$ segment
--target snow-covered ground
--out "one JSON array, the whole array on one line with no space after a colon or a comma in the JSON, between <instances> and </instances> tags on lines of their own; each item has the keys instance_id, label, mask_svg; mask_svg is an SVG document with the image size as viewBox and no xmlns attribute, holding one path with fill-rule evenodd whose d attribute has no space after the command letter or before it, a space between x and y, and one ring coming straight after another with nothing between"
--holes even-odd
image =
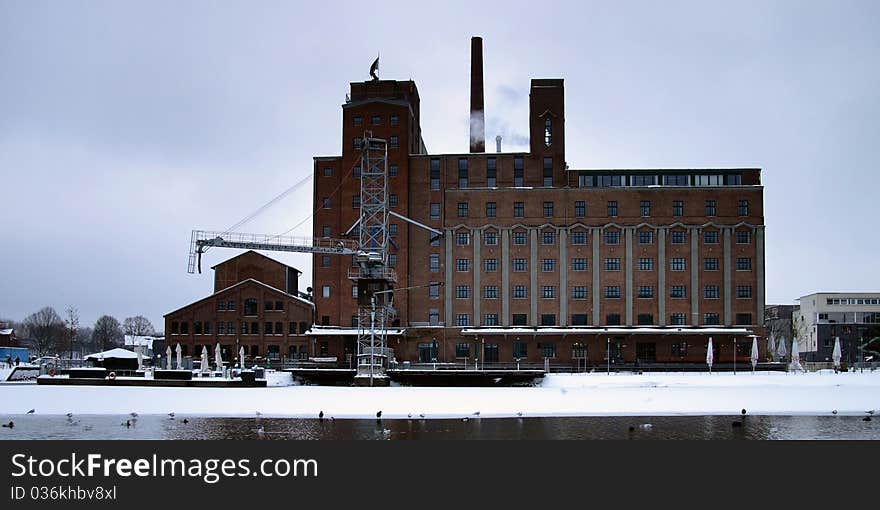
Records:
<instances>
[{"instance_id":1,"label":"snow-covered ground","mask_svg":"<svg viewBox=\"0 0 880 510\"><path fill-rule=\"evenodd\" d=\"M861 373L822 372L802 374L776 373L704 373L586 374L549 374L539 387L487 388L449 388L405 387L377 388L290 386L262 388L171 388L26 385L22 384L0 384L0 414L17 415L32 409L38 414L162 414L227 417L261 415L265 416L315 418L321 410L327 418L373 418L380 409L384 418L426 417L441 418L472 416L479 411L481 417L587 416L738 415L743 408L751 415L830 415L835 411L840 415L861 415L870 410L880 411L880 371Z\"/></svg>"}]
</instances>

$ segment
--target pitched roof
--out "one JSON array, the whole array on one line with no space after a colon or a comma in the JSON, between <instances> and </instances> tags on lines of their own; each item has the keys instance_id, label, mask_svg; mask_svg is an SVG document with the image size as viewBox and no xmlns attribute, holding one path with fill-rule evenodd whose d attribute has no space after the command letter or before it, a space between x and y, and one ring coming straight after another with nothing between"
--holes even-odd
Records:
<instances>
[{"instance_id":1,"label":"pitched roof","mask_svg":"<svg viewBox=\"0 0 880 510\"><path fill-rule=\"evenodd\" d=\"M236 256L219 263L211 267L212 270L220 265L225 264L231 261L249 254L255 254L268 260L292 269L301 275L303 272L292 266L291 266L253 250L249 250Z\"/></svg>"},{"instance_id":2,"label":"pitched roof","mask_svg":"<svg viewBox=\"0 0 880 510\"><path fill-rule=\"evenodd\" d=\"M215 297L220 294L245 284L246 283L253 283L275 292L289 298L296 300L313 308L315 306L313 302L285 292L252 278L248 278L231 286L220 290L206 297L181 307L163 315L164 318L191 306L198 304Z\"/></svg>"}]
</instances>

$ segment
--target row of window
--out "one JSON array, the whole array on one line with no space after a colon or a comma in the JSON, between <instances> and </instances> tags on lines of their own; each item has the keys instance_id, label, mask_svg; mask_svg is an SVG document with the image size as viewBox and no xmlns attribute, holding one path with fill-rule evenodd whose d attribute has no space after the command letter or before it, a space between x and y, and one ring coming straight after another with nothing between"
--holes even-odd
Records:
<instances>
[{"instance_id":1,"label":"row of window","mask_svg":"<svg viewBox=\"0 0 880 510\"><path fill-rule=\"evenodd\" d=\"M619 245L621 238L621 230L608 230L604 232L603 238L606 245ZM637 231L638 243L644 245L654 244L655 236L653 231ZM555 245L557 241L557 231L541 231L541 245ZM587 233L583 231L572 231L570 235L572 245L587 245ZM705 230L702 234L704 244L719 244L719 231ZM674 230L670 232L670 244L686 244L686 231ZM471 232L464 231L455 233L456 245L461 246L467 246L471 244ZM512 233L512 244L517 245L527 245L527 232L518 230ZM494 231L488 231L483 233L483 245L498 245L498 233ZM751 244L751 231L739 230L736 233L736 244Z\"/></svg>"},{"instance_id":2,"label":"row of window","mask_svg":"<svg viewBox=\"0 0 880 510\"><path fill-rule=\"evenodd\" d=\"M719 313L704 313L701 325L721 325ZM749 313L736 313L735 318L735 325L752 325L753 315ZM540 326L557 326L557 314L540 314ZM471 314L455 314L455 325L459 327L471 326ZM645 326L656 325L653 314L637 314L637 324ZM685 313L672 313L670 317L669 325L687 325ZM528 314L512 314L512 326L528 326ZM604 326L621 326L621 314L606 314ZM499 326L497 313L484 314L482 326ZM571 322L573 326L588 325L588 314L573 314Z\"/></svg>"},{"instance_id":3,"label":"row of window","mask_svg":"<svg viewBox=\"0 0 880 510\"><path fill-rule=\"evenodd\" d=\"M248 316L257 315L259 307L259 301L255 298L246 298L244 301L244 315ZM274 300L275 301L266 300L263 307L264 311L284 311L285 306L284 301ZM217 300L217 311L236 311L237 306L237 302L233 300Z\"/></svg>"},{"instance_id":4,"label":"row of window","mask_svg":"<svg viewBox=\"0 0 880 510\"><path fill-rule=\"evenodd\" d=\"M829 298L825 301L827 305L876 305L880 304L880 299L876 298Z\"/></svg>"},{"instance_id":5,"label":"row of window","mask_svg":"<svg viewBox=\"0 0 880 510\"><path fill-rule=\"evenodd\" d=\"M388 141L389 148L397 148L399 145L399 137L396 135L390 135ZM360 150L363 146L363 139L360 137L353 137L353 149Z\"/></svg>"},{"instance_id":6,"label":"row of window","mask_svg":"<svg viewBox=\"0 0 880 510\"><path fill-rule=\"evenodd\" d=\"M640 200L639 211L641 217L652 217L652 201ZM544 201L542 205L542 213L544 218L552 218L555 214L555 203L551 201ZM715 200L705 200L704 216L717 216L717 208ZM469 202L457 202L457 217L462 218L469 217ZM749 216L749 201L744 199L738 201L737 210L738 216ZM672 207L672 216L679 217L684 215L684 201L675 200ZM576 201L574 209L575 217L586 217L586 201ZM497 202L485 202L485 217L497 217ZM525 202L513 202L513 217L525 217ZM607 216L612 217L618 216L618 201L607 201ZM439 219L439 203L432 204L431 219ZM436 204L436 218L434 208Z\"/></svg>"},{"instance_id":7,"label":"row of window","mask_svg":"<svg viewBox=\"0 0 880 510\"><path fill-rule=\"evenodd\" d=\"M376 126L382 124L382 117L379 115L370 115L370 125ZM353 123L355 127L359 127L363 125L363 117L360 115L354 115L353 118ZM399 123L399 117L396 115L389 115L389 124L392 126L397 126Z\"/></svg>"},{"instance_id":8,"label":"row of window","mask_svg":"<svg viewBox=\"0 0 880 510\"><path fill-rule=\"evenodd\" d=\"M399 172L399 168L397 164L393 163L388 165L388 176L393 178L398 176ZM361 178L362 170L361 166L359 165L354 166L352 172L355 179ZM333 174L331 167L323 167L323 177L331 177Z\"/></svg>"},{"instance_id":9,"label":"row of window","mask_svg":"<svg viewBox=\"0 0 880 510\"><path fill-rule=\"evenodd\" d=\"M743 184L741 174L707 174L689 175L685 174L627 175L596 175L581 173L578 176L578 186L583 187L613 187L636 186L697 186L701 187L710 186L738 186Z\"/></svg>"},{"instance_id":10,"label":"row of window","mask_svg":"<svg viewBox=\"0 0 880 510\"><path fill-rule=\"evenodd\" d=\"M610 257L604 259L603 267L605 271L621 271L621 259ZM641 271L654 271L654 258L639 257L637 261L637 269ZM584 258L572 258L571 263L571 271L588 271L588 260ZM686 258L674 257L670 259L670 271L686 271ZM736 257L736 271L750 271L752 266L750 257ZM513 258L513 272L528 272L528 258ZM556 272L557 259L545 258L541 260L541 272ZM708 271L719 271L719 258L703 258L703 270ZM471 260L467 258L456 259L455 268L457 272L469 272L471 268ZM483 271L488 272L496 272L499 266L497 258L488 258L483 260ZM434 272L440 272L440 254L429 254L429 271Z\"/></svg>"},{"instance_id":11,"label":"row of window","mask_svg":"<svg viewBox=\"0 0 880 510\"><path fill-rule=\"evenodd\" d=\"M719 299L720 293L720 287L716 285L705 285L703 289L703 298L708 299ZM736 285L736 298L741 299L752 299L752 285ZM576 300L587 299L588 286L571 286L571 298ZM455 298L460 299L470 299L472 295L470 285L456 285L455 290ZM513 285L512 290L513 299L528 299L528 285ZM483 289L483 299L497 299L499 295L499 287L495 285L485 285ZM637 298L655 298L654 286L637 286ZM604 297L612 299L621 298L621 286L604 286ZM687 298L686 286L677 286L670 286L670 298ZM541 287L541 298L556 299L556 286L546 285ZM435 298L439 297L439 286L430 286L429 297ZM353 297L357 297L355 286L352 291Z\"/></svg>"},{"instance_id":12,"label":"row of window","mask_svg":"<svg viewBox=\"0 0 880 510\"><path fill-rule=\"evenodd\" d=\"M217 321L216 326L217 335L238 335L238 322L228 321ZM193 335L212 335L214 327L212 321L193 321ZM262 333L266 335L284 335L284 324L280 322L267 322L263 323ZM240 326L240 335L256 335L261 333L259 322L241 321ZM292 322L288 322L287 335L304 334L311 326L306 322ZM171 334L189 335L189 322L171 321Z\"/></svg>"}]
</instances>

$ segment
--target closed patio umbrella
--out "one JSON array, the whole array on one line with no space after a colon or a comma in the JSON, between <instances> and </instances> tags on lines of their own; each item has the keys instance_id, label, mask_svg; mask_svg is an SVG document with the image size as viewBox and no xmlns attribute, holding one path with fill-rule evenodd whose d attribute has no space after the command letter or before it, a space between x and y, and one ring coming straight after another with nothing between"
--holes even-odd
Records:
<instances>
[{"instance_id":1,"label":"closed patio umbrella","mask_svg":"<svg viewBox=\"0 0 880 510\"><path fill-rule=\"evenodd\" d=\"M222 362L221 349L219 342L218 342L215 347L215 360L216 370L222 370L223 366Z\"/></svg>"},{"instance_id":2,"label":"closed patio umbrella","mask_svg":"<svg viewBox=\"0 0 880 510\"><path fill-rule=\"evenodd\" d=\"M784 361L787 354L787 352L784 337L779 339L778 344L777 354L780 360Z\"/></svg>"},{"instance_id":3,"label":"closed patio umbrella","mask_svg":"<svg viewBox=\"0 0 880 510\"><path fill-rule=\"evenodd\" d=\"M710 374L713 363L714 356L713 352L712 337L709 337L707 349L706 360L708 366Z\"/></svg>"},{"instance_id":4,"label":"closed patio umbrella","mask_svg":"<svg viewBox=\"0 0 880 510\"><path fill-rule=\"evenodd\" d=\"M751 353L751 362L753 369L753 374L754 372L758 361L759 353L758 348L757 337L753 337L753 341Z\"/></svg>"},{"instance_id":5,"label":"closed patio umbrella","mask_svg":"<svg viewBox=\"0 0 880 510\"><path fill-rule=\"evenodd\" d=\"M245 364L244 362L245 358L245 354L244 347L242 346L239 351L239 358L240 368L243 369L245 368Z\"/></svg>"},{"instance_id":6,"label":"closed patio umbrella","mask_svg":"<svg viewBox=\"0 0 880 510\"><path fill-rule=\"evenodd\" d=\"M201 364L200 368L201 372L209 372L209 367L208 354L207 347L203 345L203 349L201 355Z\"/></svg>"},{"instance_id":7,"label":"closed patio umbrella","mask_svg":"<svg viewBox=\"0 0 880 510\"><path fill-rule=\"evenodd\" d=\"M797 371L804 371L799 361L799 355L798 342L797 338L793 338L792 343L790 370Z\"/></svg>"},{"instance_id":8,"label":"closed patio umbrella","mask_svg":"<svg viewBox=\"0 0 880 510\"><path fill-rule=\"evenodd\" d=\"M176 347L176 355L177 367L178 371L183 369L182 360L182 349L179 343L178 343Z\"/></svg>"},{"instance_id":9,"label":"closed patio umbrella","mask_svg":"<svg viewBox=\"0 0 880 510\"><path fill-rule=\"evenodd\" d=\"M169 370L173 369L172 363L172 359L171 348L169 344L166 349L166 369Z\"/></svg>"},{"instance_id":10,"label":"closed patio umbrella","mask_svg":"<svg viewBox=\"0 0 880 510\"><path fill-rule=\"evenodd\" d=\"M833 365L835 369L839 369L841 364L841 349L840 342L839 337L835 337L835 342L832 355Z\"/></svg>"}]
</instances>

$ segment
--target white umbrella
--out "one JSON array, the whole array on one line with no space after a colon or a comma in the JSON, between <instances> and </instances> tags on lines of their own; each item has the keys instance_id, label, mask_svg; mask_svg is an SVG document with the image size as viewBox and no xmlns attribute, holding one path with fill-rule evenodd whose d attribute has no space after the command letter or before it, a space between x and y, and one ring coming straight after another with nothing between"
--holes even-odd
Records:
<instances>
[{"instance_id":1,"label":"white umbrella","mask_svg":"<svg viewBox=\"0 0 880 510\"><path fill-rule=\"evenodd\" d=\"M221 348L219 342L218 342L215 347L215 360L216 370L222 370L223 365L222 363Z\"/></svg>"},{"instance_id":2,"label":"white umbrella","mask_svg":"<svg viewBox=\"0 0 880 510\"><path fill-rule=\"evenodd\" d=\"M784 337L779 339L778 344L777 355L783 362L787 352Z\"/></svg>"},{"instance_id":3,"label":"white umbrella","mask_svg":"<svg viewBox=\"0 0 880 510\"><path fill-rule=\"evenodd\" d=\"M183 369L182 360L182 349L179 343L178 343L176 347L176 353L177 367L178 371Z\"/></svg>"},{"instance_id":4,"label":"white umbrella","mask_svg":"<svg viewBox=\"0 0 880 510\"><path fill-rule=\"evenodd\" d=\"M245 361L245 354L244 347L242 346L239 351L239 360L240 368L243 369L245 368L244 359Z\"/></svg>"},{"instance_id":5,"label":"white umbrella","mask_svg":"<svg viewBox=\"0 0 880 510\"><path fill-rule=\"evenodd\" d=\"M792 343L790 370L797 371L802 371L803 369L800 364L799 359L798 341L797 338L793 338Z\"/></svg>"},{"instance_id":6,"label":"white umbrella","mask_svg":"<svg viewBox=\"0 0 880 510\"><path fill-rule=\"evenodd\" d=\"M205 372L209 371L209 365L207 348L203 344L203 349L201 355L201 364L200 368L201 372Z\"/></svg>"},{"instance_id":7,"label":"white umbrella","mask_svg":"<svg viewBox=\"0 0 880 510\"><path fill-rule=\"evenodd\" d=\"M709 337L707 349L706 360L706 362L709 368L710 374L713 362L713 358L714 354L713 355L712 337Z\"/></svg>"},{"instance_id":8,"label":"white umbrella","mask_svg":"<svg viewBox=\"0 0 880 510\"><path fill-rule=\"evenodd\" d=\"M753 369L753 374L755 369L758 362L759 354L757 339L757 337L753 337L753 341L751 353L751 361Z\"/></svg>"},{"instance_id":9,"label":"white umbrella","mask_svg":"<svg viewBox=\"0 0 880 510\"><path fill-rule=\"evenodd\" d=\"M171 348L169 344L166 349L166 369L170 370L173 368L172 365L172 359Z\"/></svg>"},{"instance_id":10,"label":"white umbrella","mask_svg":"<svg viewBox=\"0 0 880 510\"><path fill-rule=\"evenodd\" d=\"M767 353L772 357L774 357L776 352L776 341L774 335L771 333L767 340Z\"/></svg>"},{"instance_id":11,"label":"white umbrella","mask_svg":"<svg viewBox=\"0 0 880 510\"><path fill-rule=\"evenodd\" d=\"M143 354L139 351L137 351L138 369L138 370L142 370L143 368Z\"/></svg>"},{"instance_id":12,"label":"white umbrella","mask_svg":"<svg viewBox=\"0 0 880 510\"><path fill-rule=\"evenodd\" d=\"M836 369L839 369L841 364L841 349L839 337L836 337L832 355L833 364Z\"/></svg>"}]
</instances>

